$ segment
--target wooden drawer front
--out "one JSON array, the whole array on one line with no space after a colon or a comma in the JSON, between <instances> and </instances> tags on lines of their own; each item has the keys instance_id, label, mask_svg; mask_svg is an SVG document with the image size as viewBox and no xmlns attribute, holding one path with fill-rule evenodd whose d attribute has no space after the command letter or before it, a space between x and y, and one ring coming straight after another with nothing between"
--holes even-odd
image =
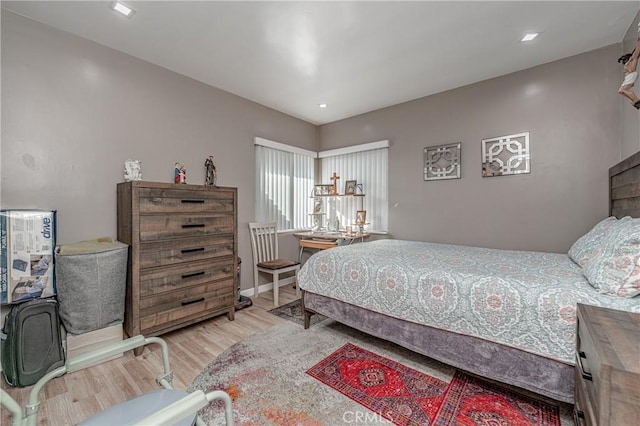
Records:
<instances>
[{"instance_id":1,"label":"wooden drawer front","mask_svg":"<svg viewBox=\"0 0 640 426\"><path fill-rule=\"evenodd\" d=\"M212 236L165 241L142 243L139 258L141 268L146 268L171 265L187 262L208 259L212 259L227 256L232 256L234 252L234 235L224 235L222 236Z\"/></svg>"},{"instance_id":2,"label":"wooden drawer front","mask_svg":"<svg viewBox=\"0 0 640 426\"><path fill-rule=\"evenodd\" d=\"M205 299L198 302L189 304L184 306L179 303L172 308L150 313L141 312L140 324L141 334L152 334L159 330L168 328L178 323L182 323L223 310L230 309L234 306L235 300L233 293L224 296L213 294L204 295Z\"/></svg>"},{"instance_id":3,"label":"wooden drawer front","mask_svg":"<svg viewBox=\"0 0 640 426\"><path fill-rule=\"evenodd\" d=\"M139 210L141 214L152 213L189 213L222 212L232 212L234 207L233 196L232 192L212 191L170 190L166 189L147 189L140 189Z\"/></svg>"},{"instance_id":4,"label":"wooden drawer front","mask_svg":"<svg viewBox=\"0 0 640 426\"><path fill-rule=\"evenodd\" d=\"M219 295L224 296L233 293L234 289L234 280L232 278L224 280L211 282L201 285L183 288L175 291L163 293L140 299L140 309L148 314L174 308L181 306L186 306L203 301L206 295Z\"/></svg>"},{"instance_id":5,"label":"wooden drawer front","mask_svg":"<svg viewBox=\"0 0 640 426\"><path fill-rule=\"evenodd\" d=\"M595 414L593 410L594 404L589 399L587 391L587 384L583 378L582 378L578 368L576 368L576 386L575 405L574 414L576 426L596 426L597 424ZM579 419L578 412L581 412L584 417Z\"/></svg>"},{"instance_id":6,"label":"wooden drawer front","mask_svg":"<svg viewBox=\"0 0 640 426\"><path fill-rule=\"evenodd\" d=\"M234 219L233 215L227 214L213 214L201 215L192 214L188 215L176 215L172 216L158 215L154 215L140 216L140 241L153 241L171 238L204 236L220 233L233 233L234 229Z\"/></svg>"},{"instance_id":7,"label":"wooden drawer front","mask_svg":"<svg viewBox=\"0 0 640 426\"><path fill-rule=\"evenodd\" d=\"M165 292L170 292L187 287L199 286L212 281L229 280L234 278L234 267L233 257L213 261L207 260L187 263L176 266L169 267L155 268L151 270L141 271L140 278L140 297L147 297Z\"/></svg>"},{"instance_id":8,"label":"wooden drawer front","mask_svg":"<svg viewBox=\"0 0 640 426\"><path fill-rule=\"evenodd\" d=\"M594 343L586 327L581 327L578 322L576 362L576 377L580 379L586 394L586 398L590 403L593 410L595 418L599 418L600 402L601 379L600 375L601 371L601 361L598 357Z\"/></svg>"}]
</instances>

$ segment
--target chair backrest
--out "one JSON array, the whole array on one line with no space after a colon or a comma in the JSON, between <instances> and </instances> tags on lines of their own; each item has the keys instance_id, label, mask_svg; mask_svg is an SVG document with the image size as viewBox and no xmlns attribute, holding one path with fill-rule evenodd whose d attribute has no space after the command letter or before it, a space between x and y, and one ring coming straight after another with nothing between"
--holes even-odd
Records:
<instances>
[{"instance_id":1,"label":"chair backrest","mask_svg":"<svg viewBox=\"0 0 640 426\"><path fill-rule=\"evenodd\" d=\"M278 258L278 246L276 222L269 222L267 223L249 223L253 258L255 264L266 261L273 260Z\"/></svg>"}]
</instances>

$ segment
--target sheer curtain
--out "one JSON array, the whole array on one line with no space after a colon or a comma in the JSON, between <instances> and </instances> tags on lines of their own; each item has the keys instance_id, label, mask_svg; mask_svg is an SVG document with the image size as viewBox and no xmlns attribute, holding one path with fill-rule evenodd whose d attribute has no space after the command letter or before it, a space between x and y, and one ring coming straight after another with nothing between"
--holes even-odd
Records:
<instances>
[{"instance_id":1,"label":"sheer curtain","mask_svg":"<svg viewBox=\"0 0 640 426\"><path fill-rule=\"evenodd\" d=\"M255 138L255 162L256 182L255 217L257 222L267 222L276 221L278 231L301 229L308 227L308 215L312 210L312 201L310 196L314 183L314 160L317 153L260 138Z\"/></svg>"},{"instance_id":2,"label":"sheer curtain","mask_svg":"<svg viewBox=\"0 0 640 426\"><path fill-rule=\"evenodd\" d=\"M366 210L366 220L368 224L365 229L370 232L388 232L388 141L381 141L347 148L320 152L319 180L323 183L331 183L330 178L334 172L339 176L337 191L342 195L345 191L345 181L354 180L361 186L364 197L339 197L331 201L335 203L335 217L331 216L327 218L334 227L337 220L342 228L351 225L355 225L357 211ZM360 188L356 191L360 193Z\"/></svg>"}]
</instances>

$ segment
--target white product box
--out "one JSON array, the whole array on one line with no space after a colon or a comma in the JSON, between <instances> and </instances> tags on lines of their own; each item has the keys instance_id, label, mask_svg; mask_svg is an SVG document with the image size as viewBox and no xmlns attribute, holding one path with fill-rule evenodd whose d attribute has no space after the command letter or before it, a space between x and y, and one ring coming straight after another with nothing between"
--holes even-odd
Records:
<instances>
[{"instance_id":1,"label":"white product box","mask_svg":"<svg viewBox=\"0 0 640 426\"><path fill-rule=\"evenodd\" d=\"M30 299L50 297L55 295L54 251L55 245L56 211L22 210L0 210L0 304L6 304L19 303Z\"/></svg>"}]
</instances>

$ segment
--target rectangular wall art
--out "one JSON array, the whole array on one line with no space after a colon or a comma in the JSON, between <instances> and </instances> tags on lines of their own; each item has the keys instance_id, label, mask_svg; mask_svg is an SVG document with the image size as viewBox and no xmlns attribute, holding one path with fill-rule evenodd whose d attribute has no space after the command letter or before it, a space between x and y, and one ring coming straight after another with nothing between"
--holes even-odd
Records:
<instances>
[{"instance_id":1,"label":"rectangular wall art","mask_svg":"<svg viewBox=\"0 0 640 426\"><path fill-rule=\"evenodd\" d=\"M529 131L522 133L486 139L482 140L482 176L485 177L530 173Z\"/></svg>"},{"instance_id":2,"label":"rectangular wall art","mask_svg":"<svg viewBox=\"0 0 640 426\"><path fill-rule=\"evenodd\" d=\"M424 148L424 180L457 179L461 177L460 165L461 159L461 143L449 144L434 146Z\"/></svg>"}]
</instances>

